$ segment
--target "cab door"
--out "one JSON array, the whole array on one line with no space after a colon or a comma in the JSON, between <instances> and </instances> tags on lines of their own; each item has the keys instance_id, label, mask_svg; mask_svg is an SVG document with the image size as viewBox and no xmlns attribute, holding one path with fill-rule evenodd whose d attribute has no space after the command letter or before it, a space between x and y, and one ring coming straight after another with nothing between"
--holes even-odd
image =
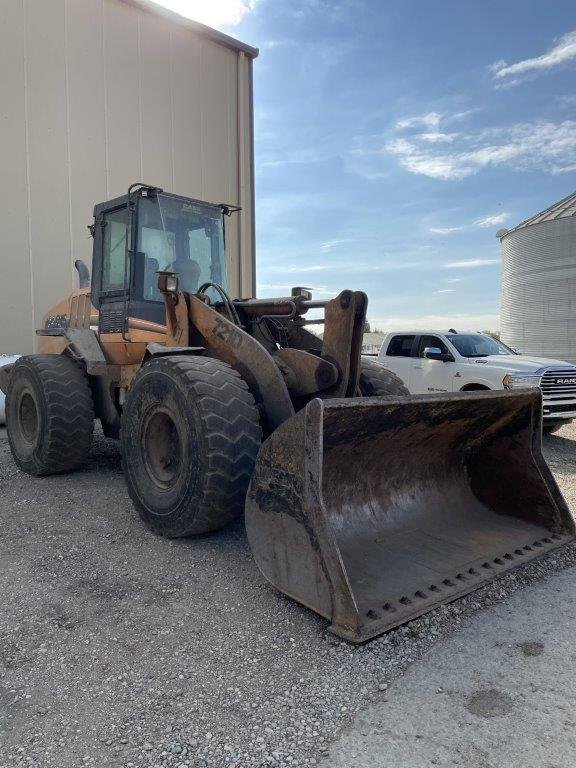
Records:
<instances>
[{"instance_id":1,"label":"cab door","mask_svg":"<svg viewBox=\"0 0 576 768\"><path fill-rule=\"evenodd\" d=\"M418 341L416 351L416 356L412 361L413 366L412 385L411 391L415 394L423 394L452 391L452 386L455 362L452 354L440 337L429 335L421 335ZM425 358L424 353L425 349L431 347L440 349L443 354L449 356L449 360L433 360Z\"/></svg>"},{"instance_id":2,"label":"cab door","mask_svg":"<svg viewBox=\"0 0 576 768\"><path fill-rule=\"evenodd\" d=\"M380 363L399 376L402 381L411 393L413 393L412 384L412 380L414 371L413 367L416 341L417 337L415 334L397 334L391 338L386 349L382 349L378 359Z\"/></svg>"}]
</instances>

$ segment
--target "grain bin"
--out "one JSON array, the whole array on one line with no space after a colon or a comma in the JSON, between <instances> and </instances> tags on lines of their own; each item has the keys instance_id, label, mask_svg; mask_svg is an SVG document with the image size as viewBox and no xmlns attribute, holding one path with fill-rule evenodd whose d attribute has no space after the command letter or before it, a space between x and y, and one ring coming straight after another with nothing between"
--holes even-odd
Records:
<instances>
[{"instance_id":1,"label":"grain bin","mask_svg":"<svg viewBox=\"0 0 576 768\"><path fill-rule=\"evenodd\" d=\"M497 234L501 241L502 251L502 287L501 338L507 345L518 348L525 354L562 360L576 363L576 192L526 220L511 230L500 230Z\"/></svg>"}]
</instances>

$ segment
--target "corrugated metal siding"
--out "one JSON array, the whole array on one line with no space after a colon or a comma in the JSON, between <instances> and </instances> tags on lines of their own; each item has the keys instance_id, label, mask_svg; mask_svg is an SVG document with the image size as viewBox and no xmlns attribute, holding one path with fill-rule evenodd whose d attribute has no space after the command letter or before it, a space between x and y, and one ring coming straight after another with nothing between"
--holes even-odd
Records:
<instances>
[{"instance_id":1,"label":"corrugated metal siding","mask_svg":"<svg viewBox=\"0 0 576 768\"><path fill-rule=\"evenodd\" d=\"M502 239L502 291L501 332L503 341L512 346L520 348L524 353L570 361L576 364L576 218L570 217L539 223L510 233Z\"/></svg>"},{"instance_id":2,"label":"corrugated metal siding","mask_svg":"<svg viewBox=\"0 0 576 768\"><path fill-rule=\"evenodd\" d=\"M91 261L91 242L87 230L94 204L124 193L129 184L137 180L159 185L174 192L211 201L243 205L243 213L226 221L232 294L252 296L254 239L252 221L251 58L162 17L117 0L1 0L0 5L0 159L5 193L0 215L2 238L2 279L0 283L0 352L28 352L33 346L33 331L48 308L78 284L72 262L77 258Z\"/></svg>"}]
</instances>

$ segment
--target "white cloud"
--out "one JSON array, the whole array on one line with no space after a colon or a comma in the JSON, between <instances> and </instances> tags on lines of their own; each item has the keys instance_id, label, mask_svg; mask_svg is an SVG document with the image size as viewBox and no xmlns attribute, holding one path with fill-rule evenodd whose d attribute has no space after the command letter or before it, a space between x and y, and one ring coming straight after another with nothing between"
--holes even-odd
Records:
<instances>
[{"instance_id":1,"label":"white cloud","mask_svg":"<svg viewBox=\"0 0 576 768\"><path fill-rule=\"evenodd\" d=\"M268 155L268 159L264 159L259 164L259 169L266 168L281 168L286 166L316 164L324 162L332 156L328 147L315 148L311 149L305 148L287 152L282 150L280 155L277 143ZM268 138L271 140L271 134Z\"/></svg>"},{"instance_id":2,"label":"white cloud","mask_svg":"<svg viewBox=\"0 0 576 768\"><path fill-rule=\"evenodd\" d=\"M450 115L449 118L451 120L462 120L467 118L471 115L482 111L483 107L474 107L467 110Z\"/></svg>"},{"instance_id":3,"label":"white cloud","mask_svg":"<svg viewBox=\"0 0 576 768\"><path fill-rule=\"evenodd\" d=\"M457 277L453 278L450 278L445 281L450 284L454 284L462 282L466 279L462 277Z\"/></svg>"},{"instance_id":4,"label":"white cloud","mask_svg":"<svg viewBox=\"0 0 576 768\"><path fill-rule=\"evenodd\" d=\"M402 129L422 127L433 129L438 127L442 118L441 114L434 112L427 113L410 117L399 120L396 124L397 129Z\"/></svg>"},{"instance_id":5,"label":"white cloud","mask_svg":"<svg viewBox=\"0 0 576 768\"><path fill-rule=\"evenodd\" d=\"M398 131L417 128L428 129L428 132L420 134L430 142L451 141L458 134L444 133L436 130L442 123L463 120L482 109L476 107L461 112L449 114L443 114L433 111L400 119L396 122L395 127Z\"/></svg>"},{"instance_id":6,"label":"white cloud","mask_svg":"<svg viewBox=\"0 0 576 768\"><path fill-rule=\"evenodd\" d=\"M258 295L262 294L266 294L266 297L273 296L289 296L294 285L263 283L257 283L257 291ZM316 296L320 295L329 297L336 296L338 292L329 289L325 286L307 286L309 290L313 291Z\"/></svg>"},{"instance_id":7,"label":"white cloud","mask_svg":"<svg viewBox=\"0 0 576 768\"><path fill-rule=\"evenodd\" d=\"M499 259L469 259L471 260L454 261L443 264L443 268L476 268L485 266L492 265L499 263Z\"/></svg>"},{"instance_id":8,"label":"white cloud","mask_svg":"<svg viewBox=\"0 0 576 768\"><path fill-rule=\"evenodd\" d=\"M510 77L517 78L509 84L516 84L522 82L517 76L536 72L549 70L576 58L576 31L571 31L560 38L554 47L546 53L536 57L527 59L511 64L502 60L490 66L496 80L505 80Z\"/></svg>"},{"instance_id":9,"label":"white cloud","mask_svg":"<svg viewBox=\"0 0 576 768\"><path fill-rule=\"evenodd\" d=\"M473 227L487 228L500 225L510 218L510 214L506 212L499 213L501 214L490 215L476 220L471 224L457 226L443 227L431 227L429 231L433 234L442 235L447 235L455 233L455 232L464 231Z\"/></svg>"},{"instance_id":10,"label":"white cloud","mask_svg":"<svg viewBox=\"0 0 576 768\"><path fill-rule=\"evenodd\" d=\"M499 213L501 214L490 215L475 221L474 225L481 228L488 228L492 227L497 226L506 222L510 218L510 214L506 212Z\"/></svg>"},{"instance_id":11,"label":"white cloud","mask_svg":"<svg viewBox=\"0 0 576 768\"><path fill-rule=\"evenodd\" d=\"M434 314L419 316L415 315L401 317L369 318L370 326L387 331L420 330L432 329L437 330L447 329L451 327L460 330L498 330L500 326L500 319L498 314L491 313L481 314L471 314L456 313L448 315L438 315Z\"/></svg>"},{"instance_id":12,"label":"white cloud","mask_svg":"<svg viewBox=\"0 0 576 768\"><path fill-rule=\"evenodd\" d=\"M254 10L257 0L152 0L155 2L183 16L213 27L238 25L248 13Z\"/></svg>"},{"instance_id":13,"label":"white cloud","mask_svg":"<svg viewBox=\"0 0 576 768\"><path fill-rule=\"evenodd\" d=\"M437 132L429 132L421 133L420 136L421 139L429 143L448 143L452 142L457 138L458 134L456 133L447 133L441 132L435 131Z\"/></svg>"},{"instance_id":14,"label":"white cloud","mask_svg":"<svg viewBox=\"0 0 576 768\"><path fill-rule=\"evenodd\" d=\"M442 294L453 293L454 291L454 289L446 288L448 289L440 289L435 291L436 294Z\"/></svg>"},{"instance_id":15,"label":"white cloud","mask_svg":"<svg viewBox=\"0 0 576 768\"><path fill-rule=\"evenodd\" d=\"M412 259L412 253L399 253L393 258L389 260L382 259L376 262L360 261L350 261L339 263L332 263L328 265L318 265L286 267L279 263L260 266L260 273L265 275L281 273L281 276L305 273L319 273L329 268L331 273L351 274L357 277L357 274L380 273L429 268L431 262Z\"/></svg>"},{"instance_id":16,"label":"white cloud","mask_svg":"<svg viewBox=\"0 0 576 768\"><path fill-rule=\"evenodd\" d=\"M343 244L351 243L351 239L336 239L334 240L327 241L321 244L321 250L325 251L329 251Z\"/></svg>"},{"instance_id":17,"label":"white cloud","mask_svg":"<svg viewBox=\"0 0 576 768\"><path fill-rule=\"evenodd\" d=\"M506 166L516 170L538 170L554 174L570 171L576 167L576 122L568 120L560 123L545 121L530 123L521 123L502 128L485 129L476 133L461 134L451 147L452 151L447 151L425 141L419 135L395 138L372 150L372 157L381 159L387 154L396 157L401 166L410 172L442 180L460 180L475 174L488 167Z\"/></svg>"},{"instance_id":18,"label":"white cloud","mask_svg":"<svg viewBox=\"0 0 576 768\"><path fill-rule=\"evenodd\" d=\"M481 109L473 108L465 111L449 114L443 114L433 111L400 119L391 127L391 132L396 135L390 136L390 132L386 133L358 135L353 140L353 145L345 159L348 169L370 180L385 178L389 173L388 164L383 163L383 159L389 154L406 155L413 153L412 145L423 145L423 153L428 152L431 157L442 155L437 145L451 145L458 142L461 133L438 130L441 124L464 120ZM434 170L434 175L443 176L442 161L440 167ZM406 131L407 138L397 136Z\"/></svg>"},{"instance_id":19,"label":"white cloud","mask_svg":"<svg viewBox=\"0 0 576 768\"><path fill-rule=\"evenodd\" d=\"M563 95L555 97L556 102L562 107L572 109L576 104L576 94L569 95Z\"/></svg>"},{"instance_id":20,"label":"white cloud","mask_svg":"<svg viewBox=\"0 0 576 768\"><path fill-rule=\"evenodd\" d=\"M430 228L430 232L434 234L443 235L451 234L458 231L462 231L465 227L461 226L456 226L454 227L434 227Z\"/></svg>"},{"instance_id":21,"label":"white cloud","mask_svg":"<svg viewBox=\"0 0 576 768\"><path fill-rule=\"evenodd\" d=\"M314 272L321 271L327 269L327 265L317 265L299 266L287 267L280 264L268 266L268 271L276 272L289 273Z\"/></svg>"}]
</instances>

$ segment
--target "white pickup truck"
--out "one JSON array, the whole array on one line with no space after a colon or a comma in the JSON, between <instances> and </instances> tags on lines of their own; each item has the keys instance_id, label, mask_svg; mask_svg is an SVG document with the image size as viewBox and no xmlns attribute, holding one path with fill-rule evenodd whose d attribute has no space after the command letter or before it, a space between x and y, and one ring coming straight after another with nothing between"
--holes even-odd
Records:
<instances>
[{"instance_id":1,"label":"white pickup truck","mask_svg":"<svg viewBox=\"0 0 576 768\"><path fill-rule=\"evenodd\" d=\"M525 356L487 335L478 333L458 333L451 330L446 332L420 331L390 333L385 337L378 359L380 363L400 377L411 394L481 390L492 390L539 386L543 397L543 431L550 434L576 417L576 366L563 361Z\"/></svg>"}]
</instances>

